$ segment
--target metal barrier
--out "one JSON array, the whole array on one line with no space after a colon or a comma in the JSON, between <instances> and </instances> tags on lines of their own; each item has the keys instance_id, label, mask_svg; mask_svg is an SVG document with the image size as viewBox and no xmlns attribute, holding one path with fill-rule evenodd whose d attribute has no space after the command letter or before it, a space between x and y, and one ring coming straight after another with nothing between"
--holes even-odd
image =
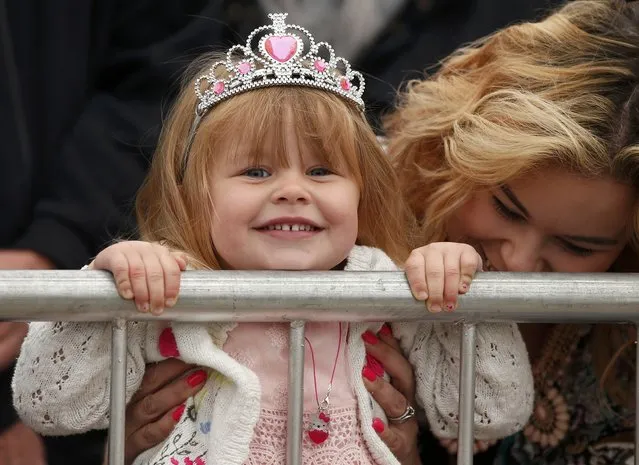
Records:
<instances>
[{"instance_id":1,"label":"metal barrier","mask_svg":"<svg viewBox=\"0 0 639 465\"><path fill-rule=\"evenodd\" d=\"M81 321L112 321L113 333L111 400L110 464L118 465L124 462L124 438L126 351L126 320L168 320L198 322L261 322L290 321L289 392L287 458L288 464L301 465L301 453L304 346L304 321L410 321L423 320L456 321L463 323L461 352L459 436L458 465L471 465L473 460L473 439L475 323L483 321L550 322L628 322L639 323L639 274L484 273L477 276L468 295L460 297L460 307L453 313L427 314L423 304L412 299L404 274L400 272L289 272L241 271L191 272L183 274L178 307L158 316L138 313L132 303L118 297L111 275L98 271L0 271L0 320ZM635 429L635 451L639 442L639 431ZM639 463L639 454L635 454L635 464ZM639 382L636 395L639 402Z\"/></svg>"}]
</instances>

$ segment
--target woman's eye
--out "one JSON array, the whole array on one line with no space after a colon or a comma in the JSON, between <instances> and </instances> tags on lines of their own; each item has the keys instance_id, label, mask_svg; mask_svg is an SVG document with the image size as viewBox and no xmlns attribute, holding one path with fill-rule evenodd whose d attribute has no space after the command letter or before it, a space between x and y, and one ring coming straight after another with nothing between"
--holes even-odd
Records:
<instances>
[{"instance_id":1,"label":"woman's eye","mask_svg":"<svg viewBox=\"0 0 639 465\"><path fill-rule=\"evenodd\" d=\"M325 176L333 174L333 172L327 168L323 167L314 167L316 168L312 168L306 173L310 176Z\"/></svg>"},{"instance_id":2,"label":"woman's eye","mask_svg":"<svg viewBox=\"0 0 639 465\"><path fill-rule=\"evenodd\" d=\"M585 257L593 255L595 252L595 250L578 246L567 241L561 238L557 238L558 241L561 247L568 252L575 255Z\"/></svg>"},{"instance_id":3,"label":"woman's eye","mask_svg":"<svg viewBox=\"0 0 639 465\"><path fill-rule=\"evenodd\" d=\"M495 210L504 218L509 221L518 222L524 222L527 220L523 216L516 212L510 209L500 200L496 196L492 196L492 198Z\"/></svg>"},{"instance_id":4,"label":"woman's eye","mask_svg":"<svg viewBox=\"0 0 639 465\"><path fill-rule=\"evenodd\" d=\"M249 168L242 173L242 175L253 178L261 178L268 177L271 175L270 174L266 169L262 168Z\"/></svg>"}]
</instances>

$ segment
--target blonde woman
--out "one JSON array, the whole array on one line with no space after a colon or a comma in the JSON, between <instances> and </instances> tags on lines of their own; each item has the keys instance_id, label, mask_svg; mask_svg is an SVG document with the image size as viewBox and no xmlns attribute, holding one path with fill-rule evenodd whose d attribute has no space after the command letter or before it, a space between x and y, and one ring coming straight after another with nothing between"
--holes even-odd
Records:
<instances>
[{"instance_id":1,"label":"blonde woman","mask_svg":"<svg viewBox=\"0 0 639 465\"><path fill-rule=\"evenodd\" d=\"M405 196L420 224L419 244L443 240L470 243L482 254L486 271L595 272L626 271L636 267L639 235L639 2L605 0L573 1L543 21L509 27L450 56L433 79L409 83L396 112L388 121L389 145ZM623 326L538 325L521 325L535 376L536 399L533 415L524 430L499 444L496 463L521 464L625 463L634 453L630 437L634 427L634 343L636 335ZM440 441L452 451L456 446L451 437ZM478 448L485 449L488 443L477 443Z\"/></svg>"}]
</instances>

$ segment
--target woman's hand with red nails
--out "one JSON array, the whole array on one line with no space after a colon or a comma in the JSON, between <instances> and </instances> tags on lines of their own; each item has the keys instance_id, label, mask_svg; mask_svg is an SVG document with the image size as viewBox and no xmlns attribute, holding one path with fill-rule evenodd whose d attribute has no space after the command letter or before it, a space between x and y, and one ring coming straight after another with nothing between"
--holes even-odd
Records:
<instances>
[{"instance_id":1,"label":"woman's hand with red nails","mask_svg":"<svg viewBox=\"0 0 639 465\"><path fill-rule=\"evenodd\" d=\"M148 366L139 390L132 399L127 408L125 427L125 465L130 465L138 455L166 439L184 413L186 400L197 393L204 385L207 378L206 372L176 359L169 359Z\"/></svg>"},{"instance_id":2,"label":"woman's hand with red nails","mask_svg":"<svg viewBox=\"0 0 639 465\"><path fill-rule=\"evenodd\" d=\"M398 341L393 338L391 328L385 324L376 335L371 332L364 333L362 337L365 343L367 352L366 364L362 371L365 387L389 417L400 417L406 410L407 406L415 406L415 381L412 367L401 352ZM379 418L374 418L372 427L397 458L402 465L420 465L419 451L417 446L418 428L418 421L414 417L403 423L384 422ZM391 382L384 380L384 371L390 376Z\"/></svg>"}]
</instances>

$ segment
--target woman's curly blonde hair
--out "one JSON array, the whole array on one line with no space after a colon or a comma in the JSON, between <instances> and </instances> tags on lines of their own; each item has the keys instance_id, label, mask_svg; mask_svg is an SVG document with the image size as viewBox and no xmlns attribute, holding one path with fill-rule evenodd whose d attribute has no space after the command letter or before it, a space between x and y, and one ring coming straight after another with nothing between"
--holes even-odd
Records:
<instances>
[{"instance_id":1,"label":"woman's curly blonde hair","mask_svg":"<svg viewBox=\"0 0 639 465\"><path fill-rule=\"evenodd\" d=\"M420 224L417 245L444 239L447 220L469 197L480 189L494 187L546 165L560 165L587 176L608 175L639 188L639 3L614 0L579 0L571 2L543 21L512 26L459 50L443 62L439 71L430 79L410 81L400 97L397 110L386 119L389 149L400 177L403 193ZM635 242L639 235L639 223L635 217Z\"/></svg>"}]
</instances>

